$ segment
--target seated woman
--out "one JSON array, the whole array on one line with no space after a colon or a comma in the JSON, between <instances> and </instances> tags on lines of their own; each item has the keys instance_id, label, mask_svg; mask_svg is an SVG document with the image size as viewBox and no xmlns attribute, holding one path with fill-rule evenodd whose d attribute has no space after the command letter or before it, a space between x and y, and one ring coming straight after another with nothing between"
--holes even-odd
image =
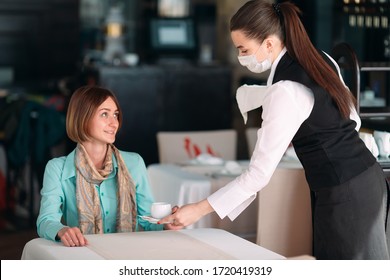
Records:
<instances>
[{"instance_id":1,"label":"seated woman","mask_svg":"<svg viewBox=\"0 0 390 280\"><path fill-rule=\"evenodd\" d=\"M76 90L72 96L68 108L66 120L66 128L69 138L77 144L76 148L69 155L53 159L48 162L45 170L42 190L40 211L37 221L38 236L48 239L61 241L65 246L83 246L87 244L84 234L98 234L144 230L181 229L171 224L161 225L152 224L139 218L139 216L150 215L150 208L153 200L147 176L145 164L141 156L135 153L119 151L113 144L116 134L122 123L122 114L116 97L112 92L104 88L85 86Z\"/></svg>"}]
</instances>

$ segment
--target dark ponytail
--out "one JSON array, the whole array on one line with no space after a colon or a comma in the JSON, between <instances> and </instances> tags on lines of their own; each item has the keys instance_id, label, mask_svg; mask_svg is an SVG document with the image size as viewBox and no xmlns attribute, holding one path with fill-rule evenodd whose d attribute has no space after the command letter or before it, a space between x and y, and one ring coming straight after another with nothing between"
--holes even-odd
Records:
<instances>
[{"instance_id":1,"label":"dark ponytail","mask_svg":"<svg viewBox=\"0 0 390 280\"><path fill-rule=\"evenodd\" d=\"M323 58L316 48L312 44L302 23L299 17L301 13L298 7L289 1L278 4L272 4L268 2L260 0L251 0L244 4L231 19L230 26L230 31L239 30L243 32L249 39L257 39L260 43L269 36L274 35L278 36L286 47L288 54L301 65L312 79L319 85L329 92L332 98L337 105L341 114L344 118L348 118L351 110L351 104L356 105L356 100L349 90L345 87L337 74L333 69Z\"/></svg>"}]
</instances>

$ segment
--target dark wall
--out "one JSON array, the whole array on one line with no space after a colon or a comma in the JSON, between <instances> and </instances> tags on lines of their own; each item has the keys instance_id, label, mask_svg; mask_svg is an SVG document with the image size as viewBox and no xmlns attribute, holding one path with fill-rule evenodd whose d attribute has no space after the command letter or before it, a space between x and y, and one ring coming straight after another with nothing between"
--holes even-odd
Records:
<instances>
[{"instance_id":1,"label":"dark wall","mask_svg":"<svg viewBox=\"0 0 390 280\"><path fill-rule=\"evenodd\" d=\"M99 67L100 84L111 89L116 95L123 111L124 122L117 136L115 145L120 149L139 153L144 159L147 165L158 162L158 151L156 135L157 131L193 131L223 129L232 128L232 114L231 71L229 67L219 66L210 66L204 67L184 65L180 66L147 66L122 68L120 67Z\"/></svg>"},{"instance_id":2,"label":"dark wall","mask_svg":"<svg viewBox=\"0 0 390 280\"><path fill-rule=\"evenodd\" d=\"M314 41L315 41L315 33L317 24L316 1L298 0L294 0L293 3L295 3L300 9L302 13L301 18L301 19L310 38ZM285 2L283 1L277 1L280 2Z\"/></svg>"},{"instance_id":3,"label":"dark wall","mask_svg":"<svg viewBox=\"0 0 390 280\"><path fill-rule=\"evenodd\" d=\"M0 67L9 67L13 69L15 82L21 81L52 78L71 74L75 71L79 57L79 0L2 0L0 3Z\"/></svg>"}]
</instances>

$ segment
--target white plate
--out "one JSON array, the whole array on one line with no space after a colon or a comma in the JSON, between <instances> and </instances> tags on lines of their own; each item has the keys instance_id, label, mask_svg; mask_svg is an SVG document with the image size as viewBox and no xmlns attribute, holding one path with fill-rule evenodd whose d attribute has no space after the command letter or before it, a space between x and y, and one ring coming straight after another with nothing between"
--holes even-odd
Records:
<instances>
[{"instance_id":1,"label":"white plate","mask_svg":"<svg viewBox=\"0 0 390 280\"><path fill-rule=\"evenodd\" d=\"M178 163L179 165L184 166L222 166L225 164L222 162L216 162L212 163L200 162L195 159L194 160L190 160Z\"/></svg>"},{"instance_id":2,"label":"white plate","mask_svg":"<svg viewBox=\"0 0 390 280\"><path fill-rule=\"evenodd\" d=\"M222 158L213 156L209 154L201 154L194 158L189 160L183 163L185 165L194 165L213 166L220 166L224 164L225 162Z\"/></svg>"},{"instance_id":3,"label":"white plate","mask_svg":"<svg viewBox=\"0 0 390 280\"><path fill-rule=\"evenodd\" d=\"M139 217L146 221L148 221L148 222L153 224L157 224L157 222L161 219L157 219L150 216L143 216L139 215ZM165 222L167 223L160 223L163 224L167 224L170 222Z\"/></svg>"},{"instance_id":4,"label":"white plate","mask_svg":"<svg viewBox=\"0 0 390 280\"><path fill-rule=\"evenodd\" d=\"M241 172L230 172L223 170L220 171L212 173L212 176L219 177L223 177L221 176L228 177L236 177L242 174L242 170Z\"/></svg>"}]
</instances>

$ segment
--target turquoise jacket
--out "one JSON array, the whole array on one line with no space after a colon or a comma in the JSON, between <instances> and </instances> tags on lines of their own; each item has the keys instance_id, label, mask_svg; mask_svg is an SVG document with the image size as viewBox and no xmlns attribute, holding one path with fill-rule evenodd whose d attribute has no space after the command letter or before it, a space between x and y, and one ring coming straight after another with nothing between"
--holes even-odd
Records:
<instances>
[{"instance_id":1,"label":"turquoise jacket","mask_svg":"<svg viewBox=\"0 0 390 280\"><path fill-rule=\"evenodd\" d=\"M37 221L37 231L39 236L50 240L54 240L59 230L65 226L74 227L78 227L79 223L76 199L76 170L74 162L75 150L67 156L51 159L46 166L41 193L41 200L40 211ZM136 187L136 198L138 215L150 215L150 209L153 199L151 191L144 161L139 154L120 151L124 161L132 177ZM113 155L113 172L98 186L96 186L100 199L101 204L104 233L112 233L116 231L117 196L116 197L117 185L117 178L116 178L118 167L115 157ZM137 216L137 220L136 231L141 225L144 230L162 230L164 225L151 224Z\"/></svg>"}]
</instances>

